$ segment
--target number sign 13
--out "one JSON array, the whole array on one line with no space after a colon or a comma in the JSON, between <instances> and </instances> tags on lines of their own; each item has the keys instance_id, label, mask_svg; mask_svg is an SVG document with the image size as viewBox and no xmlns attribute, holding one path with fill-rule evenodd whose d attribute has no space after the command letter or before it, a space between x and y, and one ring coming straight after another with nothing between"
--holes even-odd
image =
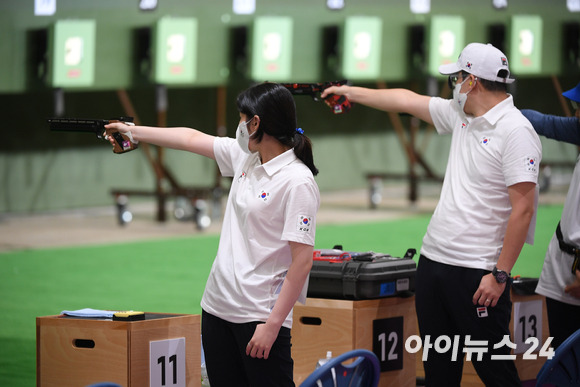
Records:
<instances>
[{"instance_id":1,"label":"number sign 13","mask_svg":"<svg viewBox=\"0 0 580 387\"><path fill-rule=\"evenodd\" d=\"M150 387L163 387L167 386L176 387L186 387L186 368L185 345L185 337L180 338L150 342Z\"/></svg>"},{"instance_id":2,"label":"number sign 13","mask_svg":"<svg viewBox=\"0 0 580 387\"><path fill-rule=\"evenodd\" d=\"M525 352L529 348L531 344L525 342L530 337L536 337L540 343L543 341L542 334L542 315L542 300L534 300L532 301L518 302L514 303L514 314L513 318L514 326L514 341L517 346L514 352L516 354Z\"/></svg>"}]
</instances>

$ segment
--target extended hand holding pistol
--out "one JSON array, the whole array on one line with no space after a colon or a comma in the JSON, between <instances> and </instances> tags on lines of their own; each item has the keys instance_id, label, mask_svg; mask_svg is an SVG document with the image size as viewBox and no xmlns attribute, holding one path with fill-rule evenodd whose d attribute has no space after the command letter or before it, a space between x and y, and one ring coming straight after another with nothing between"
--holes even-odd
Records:
<instances>
[{"instance_id":1,"label":"extended hand holding pistol","mask_svg":"<svg viewBox=\"0 0 580 387\"><path fill-rule=\"evenodd\" d=\"M320 94L327 88L333 86L340 86L344 85L348 82L344 80L342 81L337 81L318 83L282 83L281 85L287 88L293 95L310 95L316 101L320 101ZM331 94L326 97L323 100L327 106L328 106L333 110L334 114L340 114L348 112L353 104L344 96L340 95Z\"/></svg>"},{"instance_id":2,"label":"extended hand holding pistol","mask_svg":"<svg viewBox=\"0 0 580 387\"><path fill-rule=\"evenodd\" d=\"M121 122L130 126L134 126L133 117L121 117L112 119L92 119L70 118L48 118L48 122L50 130L55 131L86 132L94 132L98 139L103 139L108 142L111 136L114 140L113 152L118 154L125 153L138 148L138 141L134 140L129 132L125 133L121 133L116 129L105 128L105 125L116 122Z\"/></svg>"}]
</instances>

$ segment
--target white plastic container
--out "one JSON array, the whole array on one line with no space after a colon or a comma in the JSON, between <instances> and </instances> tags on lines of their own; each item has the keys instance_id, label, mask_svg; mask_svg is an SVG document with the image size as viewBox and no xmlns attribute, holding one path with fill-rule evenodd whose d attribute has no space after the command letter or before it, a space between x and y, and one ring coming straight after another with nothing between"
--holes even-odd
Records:
<instances>
[{"instance_id":1,"label":"white plastic container","mask_svg":"<svg viewBox=\"0 0 580 387\"><path fill-rule=\"evenodd\" d=\"M319 359L316 366L316 369L320 368L332 359L332 351L327 351L326 358ZM337 385L336 376L336 372L334 368L331 369L334 385L335 386ZM318 382L319 387L320 386L320 382Z\"/></svg>"}]
</instances>

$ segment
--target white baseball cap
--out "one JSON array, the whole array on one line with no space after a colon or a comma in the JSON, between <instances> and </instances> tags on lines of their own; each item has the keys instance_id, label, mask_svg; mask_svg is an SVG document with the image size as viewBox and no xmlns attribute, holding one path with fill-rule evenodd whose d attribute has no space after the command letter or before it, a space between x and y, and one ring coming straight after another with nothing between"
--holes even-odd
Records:
<instances>
[{"instance_id":1,"label":"white baseball cap","mask_svg":"<svg viewBox=\"0 0 580 387\"><path fill-rule=\"evenodd\" d=\"M456 63L442 65L438 68L440 73L446 75L454 74L461 71L464 71L486 80L510 84L516 80L510 77L507 56L491 44L474 43L470 43L462 50ZM499 70L505 70L505 77L498 76Z\"/></svg>"}]
</instances>

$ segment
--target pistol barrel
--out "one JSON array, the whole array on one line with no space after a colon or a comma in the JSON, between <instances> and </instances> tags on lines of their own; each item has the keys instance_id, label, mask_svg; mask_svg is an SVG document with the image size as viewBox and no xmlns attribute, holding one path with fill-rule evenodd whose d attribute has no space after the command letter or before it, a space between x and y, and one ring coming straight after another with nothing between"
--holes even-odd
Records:
<instances>
[{"instance_id":1,"label":"pistol barrel","mask_svg":"<svg viewBox=\"0 0 580 387\"><path fill-rule=\"evenodd\" d=\"M133 122L133 117L120 117L108 120L106 119L94 119L72 118L51 118L47 119L50 130L55 131L84 132L94 132L100 139L105 129L104 126L113 121L128 122Z\"/></svg>"}]
</instances>

